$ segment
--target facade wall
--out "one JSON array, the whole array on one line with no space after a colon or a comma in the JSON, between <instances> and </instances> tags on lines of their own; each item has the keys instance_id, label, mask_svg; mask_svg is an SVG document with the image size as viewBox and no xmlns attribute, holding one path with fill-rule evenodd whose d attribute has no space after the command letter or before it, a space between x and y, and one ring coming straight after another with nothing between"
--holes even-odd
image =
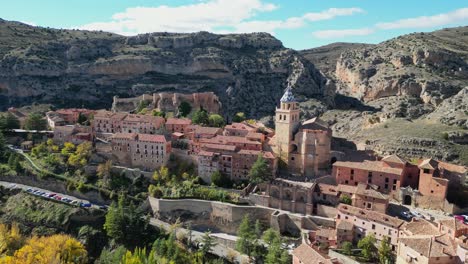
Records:
<instances>
[{"instance_id":1,"label":"facade wall","mask_svg":"<svg viewBox=\"0 0 468 264\"><path fill-rule=\"evenodd\" d=\"M379 199L355 194L352 198L352 206L353 206L383 213L387 213L386 212L388 205L388 200L383 199Z\"/></svg>"},{"instance_id":2,"label":"facade wall","mask_svg":"<svg viewBox=\"0 0 468 264\"><path fill-rule=\"evenodd\" d=\"M431 196L437 198L445 199L447 192L448 185L448 181L440 178L434 177L433 176L434 172L433 170L429 170L421 169L420 174L419 189L418 189L423 196Z\"/></svg>"},{"instance_id":3,"label":"facade wall","mask_svg":"<svg viewBox=\"0 0 468 264\"><path fill-rule=\"evenodd\" d=\"M113 157L123 166L128 166L137 167L146 170L154 170L162 166L166 166L170 156L171 150L171 146L170 142L147 142L136 140L117 138L113 138L111 144Z\"/></svg>"},{"instance_id":4,"label":"facade wall","mask_svg":"<svg viewBox=\"0 0 468 264\"><path fill-rule=\"evenodd\" d=\"M396 247L398 241L399 231L398 229L375 222L364 219L338 211L337 216L337 221L347 221L355 226L354 232L355 236L354 238L356 242L357 241L364 237L368 234L374 234L377 241L381 241L385 237L390 237L390 242L392 246Z\"/></svg>"},{"instance_id":5,"label":"facade wall","mask_svg":"<svg viewBox=\"0 0 468 264\"><path fill-rule=\"evenodd\" d=\"M368 183L373 184L378 186L380 191L384 193L388 193L396 191L400 189L400 183L401 175L397 174L381 172L371 171L364 169L349 168L345 167L337 166L333 166L332 175L336 180L337 184L356 185L361 182L362 183Z\"/></svg>"}]
</instances>

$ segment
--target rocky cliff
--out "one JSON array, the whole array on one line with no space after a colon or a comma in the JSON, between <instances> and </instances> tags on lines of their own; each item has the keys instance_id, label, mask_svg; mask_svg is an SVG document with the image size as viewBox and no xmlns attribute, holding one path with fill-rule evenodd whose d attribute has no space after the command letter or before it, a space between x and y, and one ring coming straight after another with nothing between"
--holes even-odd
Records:
<instances>
[{"instance_id":1,"label":"rocky cliff","mask_svg":"<svg viewBox=\"0 0 468 264\"><path fill-rule=\"evenodd\" d=\"M218 35L205 32L189 34L165 33L156 33L125 37L109 33L72 30L61 30L32 27L24 24L1 20L0 28L0 108L16 105L44 102L62 106L110 107L114 94L122 98L136 96L146 93L165 92L178 92L187 93L211 91L218 95L223 106L224 113L229 116L238 111L244 111L249 117L258 118L272 113L287 84L291 84L298 95L307 98L317 97L328 104L333 102L334 86L314 66L295 51L283 47L281 42L270 35L265 33Z\"/></svg>"},{"instance_id":2,"label":"rocky cliff","mask_svg":"<svg viewBox=\"0 0 468 264\"><path fill-rule=\"evenodd\" d=\"M468 27L458 27L427 33L417 33L401 36L375 45L348 43L338 43L299 52L336 84L335 109L330 110L322 117L331 123L336 136L344 137L362 143L367 143L367 147L376 150L382 154L397 153L408 158L431 157L468 164L467 130L468 126Z\"/></svg>"}]
</instances>

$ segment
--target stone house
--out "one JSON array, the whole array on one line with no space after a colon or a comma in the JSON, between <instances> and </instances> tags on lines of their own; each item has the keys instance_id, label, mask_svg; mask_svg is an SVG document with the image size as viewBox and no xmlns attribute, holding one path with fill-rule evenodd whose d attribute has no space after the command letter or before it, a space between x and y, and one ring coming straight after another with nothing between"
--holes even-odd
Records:
<instances>
[{"instance_id":1,"label":"stone house","mask_svg":"<svg viewBox=\"0 0 468 264\"><path fill-rule=\"evenodd\" d=\"M411 164L395 155L390 155L379 161L372 161L366 160L362 162L338 161L333 164L332 174L338 184L355 185L359 183L369 183L377 186L379 191L386 193L397 193L401 186L412 186L413 188L417 187L418 181L419 170L416 166Z\"/></svg>"},{"instance_id":2,"label":"stone house","mask_svg":"<svg viewBox=\"0 0 468 264\"><path fill-rule=\"evenodd\" d=\"M162 128L164 127L165 121L163 117L148 115L128 114L121 120L120 125L120 130L117 132L126 133L130 133L151 134L155 134L160 133Z\"/></svg>"},{"instance_id":3,"label":"stone house","mask_svg":"<svg viewBox=\"0 0 468 264\"><path fill-rule=\"evenodd\" d=\"M369 234L374 234L377 241L381 241L384 237L388 237L393 250L395 250L398 243L399 233L400 229L404 222L403 220L378 212L364 209L343 204L340 204L337 209L338 211L336 218L338 224L342 221L346 221L354 225L354 241L357 241Z\"/></svg>"},{"instance_id":4,"label":"stone house","mask_svg":"<svg viewBox=\"0 0 468 264\"><path fill-rule=\"evenodd\" d=\"M111 139L112 155L117 163L123 166L132 167L137 167L148 171L152 171L162 166L166 166L169 160L171 151L171 142L166 139L164 135L139 134L135 133L115 133Z\"/></svg>"},{"instance_id":5,"label":"stone house","mask_svg":"<svg viewBox=\"0 0 468 264\"><path fill-rule=\"evenodd\" d=\"M244 137L248 134L252 132L257 132L257 128L254 127L246 123L238 123L234 122L231 124L229 124L224 127L224 130L223 135L228 136L237 136Z\"/></svg>"},{"instance_id":6,"label":"stone house","mask_svg":"<svg viewBox=\"0 0 468 264\"><path fill-rule=\"evenodd\" d=\"M396 264L414 263L429 264L462 264L462 261L457 254L457 245L447 234L435 236L411 237L400 238L398 245L397 258Z\"/></svg>"},{"instance_id":7,"label":"stone house","mask_svg":"<svg viewBox=\"0 0 468 264\"><path fill-rule=\"evenodd\" d=\"M276 109L275 126L276 133L272 142L272 148L281 161L285 166L289 174L310 178L319 176L329 169L331 162L331 156L330 152L331 146L332 131L326 123L317 118L314 118L301 123L300 120L300 111L297 100L293 96L291 87L288 87L280 100L280 106Z\"/></svg>"},{"instance_id":8,"label":"stone house","mask_svg":"<svg viewBox=\"0 0 468 264\"><path fill-rule=\"evenodd\" d=\"M176 133L176 132L180 133L184 133L188 132L187 128L192 124L192 121L190 119L186 118L169 118L166 120L165 127L166 131L170 132L171 133Z\"/></svg>"},{"instance_id":9,"label":"stone house","mask_svg":"<svg viewBox=\"0 0 468 264\"><path fill-rule=\"evenodd\" d=\"M75 125L66 125L64 126L55 126L53 130L54 132L53 140L55 144L63 145L66 142L70 142L76 145L80 144L86 141L93 141L93 136L91 132L91 127L87 126Z\"/></svg>"}]
</instances>

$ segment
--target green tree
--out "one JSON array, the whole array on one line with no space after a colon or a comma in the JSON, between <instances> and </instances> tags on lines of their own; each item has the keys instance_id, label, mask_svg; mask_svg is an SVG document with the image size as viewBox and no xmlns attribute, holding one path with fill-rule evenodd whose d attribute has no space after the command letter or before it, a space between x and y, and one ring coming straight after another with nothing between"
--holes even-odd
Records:
<instances>
[{"instance_id":1,"label":"green tree","mask_svg":"<svg viewBox=\"0 0 468 264\"><path fill-rule=\"evenodd\" d=\"M209 123L210 126L215 127L223 127L225 124L224 118L221 115L217 114L211 114L208 119Z\"/></svg>"},{"instance_id":2,"label":"green tree","mask_svg":"<svg viewBox=\"0 0 468 264\"><path fill-rule=\"evenodd\" d=\"M346 204L351 205L352 201L352 200L348 195L344 194L342 196L341 194L340 201L340 202Z\"/></svg>"},{"instance_id":3,"label":"green tree","mask_svg":"<svg viewBox=\"0 0 468 264\"><path fill-rule=\"evenodd\" d=\"M28 130L44 130L47 128L47 124L45 119L40 114L36 113L32 113L26 118L25 123L25 129Z\"/></svg>"},{"instance_id":4,"label":"green tree","mask_svg":"<svg viewBox=\"0 0 468 264\"><path fill-rule=\"evenodd\" d=\"M384 237L381 242L378 249L379 261L380 264L385 264L392 263L392 257L393 259L392 251L389 238L388 237Z\"/></svg>"},{"instance_id":5,"label":"green tree","mask_svg":"<svg viewBox=\"0 0 468 264\"><path fill-rule=\"evenodd\" d=\"M258 243L254 228L249 218L248 214L244 215L244 216L237 233L238 238L236 242L236 249L240 252L245 254L250 257L252 256L256 248Z\"/></svg>"},{"instance_id":6,"label":"green tree","mask_svg":"<svg viewBox=\"0 0 468 264\"><path fill-rule=\"evenodd\" d=\"M162 111L154 110L153 110L152 114L153 116L157 116L165 118L166 117L166 113Z\"/></svg>"},{"instance_id":7,"label":"green tree","mask_svg":"<svg viewBox=\"0 0 468 264\"><path fill-rule=\"evenodd\" d=\"M215 185L219 187L225 187L227 188L231 186L231 180L224 174L218 171L215 171L211 176L211 182Z\"/></svg>"},{"instance_id":8,"label":"green tree","mask_svg":"<svg viewBox=\"0 0 468 264\"><path fill-rule=\"evenodd\" d=\"M120 262L122 258L125 254L127 250L124 246L120 246L116 248L112 250L113 249L106 248L102 251L99 258L95 263L98 264L111 264L120 263Z\"/></svg>"},{"instance_id":9,"label":"green tree","mask_svg":"<svg viewBox=\"0 0 468 264\"><path fill-rule=\"evenodd\" d=\"M192 122L193 124L204 125L208 125L209 123L209 117L207 111L202 108L201 108L194 113L192 117Z\"/></svg>"},{"instance_id":10,"label":"green tree","mask_svg":"<svg viewBox=\"0 0 468 264\"><path fill-rule=\"evenodd\" d=\"M153 179L158 183L166 183L170 181L171 177L170 178L170 173L168 168L164 166L163 166L158 170L156 170L153 174Z\"/></svg>"},{"instance_id":11,"label":"green tree","mask_svg":"<svg viewBox=\"0 0 468 264\"><path fill-rule=\"evenodd\" d=\"M18 118L12 114L13 113L8 112L5 118L5 129L16 129L20 128L20 122Z\"/></svg>"},{"instance_id":12,"label":"green tree","mask_svg":"<svg viewBox=\"0 0 468 264\"><path fill-rule=\"evenodd\" d=\"M145 216L144 211L139 209L131 202L126 202L126 199L124 195L120 195L118 203L112 203L108 210L105 218L104 229L109 237L114 239L119 243L133 247L135 246L144 245L147 240L151 238L151 234L149 224L149 218Z\"/></svg>"},{"instance_id":13,"label":"green tree","mask_svg":"<svg viewBox=\"0 0 468 264\"><path fill-rule=\"evenodd\" d=\"M243 112L239 112L235 114L232 120L234 122L241 122L246 120L246 117L244 113Z\"/></svg>"},{"instance_id":14,"label":"green tree","mask_svg":"<svg viewBox=\"0 0 468 264\"><path fill-rule=\"evenodd\" d=\"M192 108L192 107L188 102L182 101L178 108L178 112L180 116L185 117L191 112Z\"/></svg>"},{"instance_id":15,"label":"green tree","mask_svg":"<svg viewBox=\"0 0 468 264\"><path fill-rule=\"evenodd\" d=\"M342 245L342 249L344 254L348 255L352 255L352 251L353 247L352 243L348 241L345 241Z\"/></svg>"},{"instance_id":16,"label":"green tree","mask_svg":"<svg viewBox=\"0 0 468 264\"><path fill-rule=\"evenodd\" d=\"M78 118L77 122L78 124L85 125L88 121L87 117L81 113L80 112Z\"/></svg>"},{"instance_id":17,"label":"green tree","mask_svg":"<svg viewBox=\"0 0 468 264\"><path fill-rule=\"evenodd\" d=\"M272 245L275 240L280 240L280 236L279 232L278 232L271 228L269 228L264 232L262 236L262 240L268 245Z\"/></svg>"},{"instance_id":18,"label":"green tree","mask_svg":"<svg viewBox=\"0 0 468 264\"><path fill-rule=\"evenodd\" d=\"M257 159L253 165L249 173L250 182L256 184L266 181L270 179L271 179L271 171L267 162L260 153Z\"/></svg>"},{"instance_id":19,"label":"green tree","mask_svg":"<svg viewBox=\"0 0 468 264\"><path fill-rule=\"evenodd\" d=\"M201 242L201 246L199 250L201 253L204 261L206 259L206 255L212 250L212 248L216 246L217 244L215 240L211 235L211 232L209 231L204 233L200 242Z\"/></svg>"},{"instance_id":20,"label":"green tree","mask_svg":"<svg viewBox=\"0 0 468 264\"><path fill-rule=\"evenodd\" d=\"M369 261L373 260L375 257L375 253L377 250L376 245L375 247L376 240L374 235L372 234L368 235L367 235L362 239L358 242L358 246L361 250L362 257Z\"/></svg>"},{"instance_id":21,"label":"green tree","mask_svg":"<svg viewBox=\"0 0 468 264\"><path fill-rule=\"evenodd\" d=\"M2 132L0 132L0 159L2 159L2 158L6 152L7 147L6 146L6 142Z\"/></svg>"},{"instance_id":22,"label":"green tree","mask_svg":"<svg viewBox=\"0 0 468 264\"><path fill-rule=\"evenodd\" d=\"M140 102L136 110L136 113L140 113L149 106L149 102L147 101L140 101Z\"/></svg>"}]
</instances>

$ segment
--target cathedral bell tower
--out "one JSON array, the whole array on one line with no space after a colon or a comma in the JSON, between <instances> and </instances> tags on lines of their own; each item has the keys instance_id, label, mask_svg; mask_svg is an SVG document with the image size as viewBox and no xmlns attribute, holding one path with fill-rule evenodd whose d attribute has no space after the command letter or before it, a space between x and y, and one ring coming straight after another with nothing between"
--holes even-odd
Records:
<instances>
[{"instance_id":1,"label":"cathedral bell tower","mask_svg":"<svg viewBox=\"0 0 468 264\"><path fill-rule=\"evenodd\" d=\"M276 144L274 151L283 162L288 165L291 157L291 153L295 151L294 146L292 143L294 135L299 124L299 117L300 111L298 105L298 103L292 94L292 90L290 86L288 86L284 94L280 100L280 104L279 108L276 108L275 126Z\"/></svg>"}]
</instances>

